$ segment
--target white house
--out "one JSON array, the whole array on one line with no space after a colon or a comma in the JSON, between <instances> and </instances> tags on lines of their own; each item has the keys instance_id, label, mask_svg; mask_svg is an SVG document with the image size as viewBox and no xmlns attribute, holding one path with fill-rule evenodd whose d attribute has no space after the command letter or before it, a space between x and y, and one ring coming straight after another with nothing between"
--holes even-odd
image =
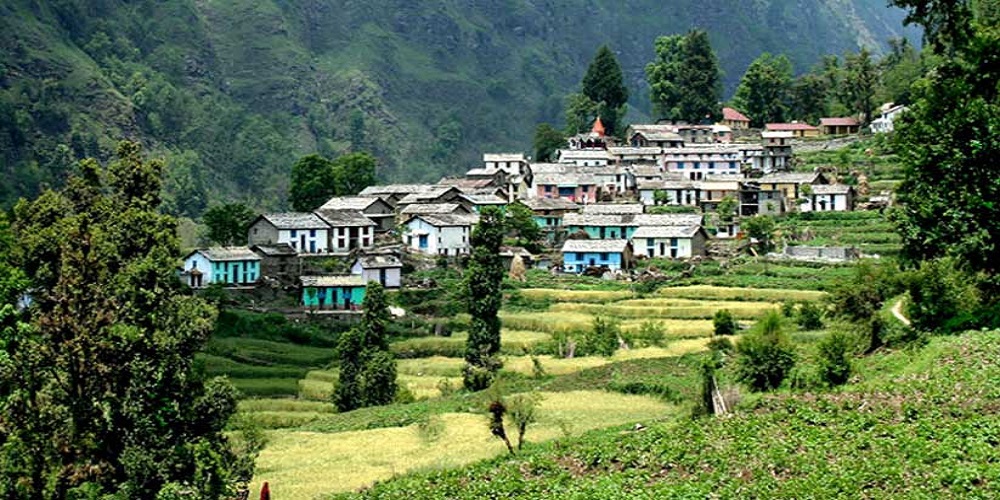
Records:
<instances>
[{"instance_id":1,"label":"white house","mask_svg":"<svg viewBox=\"0 0 1000 500\"><path fill-rule=\"evenodd\" d=\"M818 212L841 211L849 211L853 210L854 198L854 191L852 187L844 184L832 184L828 185L814 185L810 186L811 192L807 195L803 194L799 207L800 212Z\"/></svg>"},{"instance_id":2,"label":"white house","mask_svg":"<svg viewBox=\"0 0 1000 500\"><path fill-rule=\"evenodd\" d=\"M351 271L351 275L360 275L363 279L365 283L372 281L380 283L384 288L391 289L397 289L401 287L401 276L402 264L399 259L392 255L368 255L357 258L352 266Z\"/></svg>"},{"instance_id":3,"label":"white house","mask_svg":"<svg viewBox=\"0 0 1000 500\"><path fill-rule=\"evenodd\" d=\"M363 215L377 224L377 231L386 231L390 230L394 227L395 213L393 206L377 196L361 197L363 196L354 196L350 197L336 197L332 198L322 205L318 210L322 210L355 211Z\"/></svg>"},{"instance_id":4,"label":"white house","mask_svg":"<svg viewBox=\"0 0 1000 500\"><path fill-rule=\"evenodd\" d=\"M895 105L892 103L887 103L881 107L881 112L879 117L871 122L870 126L872 133L886 133L894 131L894 122L899 115L907 109L907 107L903 105Z\"/></svg>"},{"instance_id":5,"label":"white house","mask_svg":"<svg viewBox=\"0 0 1000 500\"><path fill-rule=\"evenodd\" d=\"M344 254L358 248L368 248L374 245L374 234L377 226L375 222L356 211L346 210L318 210L314 212L330 227L329 233L330 237L329 246L329 252Z\"/></svg>"},{"instance_id":6,"label":"white house","mask_svg":"<svg viewBox=\"0 0 1000 500\"><path fill-rule=\"evenodd\" d=\"M212 247L210 248L194 250L185 257L181 276L183 281L192 288L200 288L215 283L220 283L226 285L251 285L257 282L260 277L260 257L247 247Z\"/></svg>"},{"instance_id":7,"label":"white house","mask_svg":"<svg viewBox=\"0 0 1000 500\"><path fill-rule=\"evenodd\" d=\"M329 249L329 232L330 226L316 214L307 212L292 212L288 213L274 213L261 215L252 223L248 231L249 246L265 244L267 245L285 243L301 254L327 253Z\"/></svg>"},{"instance_id":8,"label":"white house","mask_svg":"<svg viewBox=\"0 0 1000 500\"><path fill-rule=\"evenodd\" d=\"M684 259L705 254L705 243L708 237L702 226L647 226L639 227L632 236L632 241L635 255L650 258L677 258Z\"/></svg>"},{"instance_id":9,"label":"white house","mask_svg":"<svg viewBox=\"0 0 1000 500\"><path fill-rule=\"evenodd\" d=\"M404 243L413 250L429 254L450 255L465 254L469 252L472 227L478 222L478 216L472 215L446 214L434 215L415 215L404 223Z\"/></svg>"}]
</instances>

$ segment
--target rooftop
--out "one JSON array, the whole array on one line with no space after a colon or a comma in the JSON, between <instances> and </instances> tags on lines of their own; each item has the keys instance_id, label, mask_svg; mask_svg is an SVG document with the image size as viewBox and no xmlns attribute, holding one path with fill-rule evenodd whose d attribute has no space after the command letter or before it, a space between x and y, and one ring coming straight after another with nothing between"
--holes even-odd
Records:
<instances>
[{"instance_id":1,"label":"rooftop","mask_svg":"<svg viewBox=\"0 0 1000 500\"><path fill-rule=\"evenodd\" d=\"M822 174L815 172L808 173L794 172L779 172L765 175L755 180L761 183L793 183L797 184L812 183L822 178Z\"/></svg>"},{"instance_id":2,"label":"rooftop","mask_svg":"<svg viewBox=\"0 0 1000 500\"><path fill-rule=\"evenodd\" d=\"M365 197L355 196L353 197L336 197L332 198L322 205L319 209L326 210L350 210L361 211L376 203L381 202L381 199L375 196Z\"/></svg>"},{"instance_id":3,"label":"rooftop","mask_svg":"<svg viewBox=\"0 0 1000 500\"><path fill-rule=\"evenodd\" d=\"M693 226L644 226L637 229L633 235L633 238L691 238L701 230L700 226L695 225Z\"/></svg>"},{"instance_id":4,"label":"rooftop","mask_svg":"<svg viewBox=\"0 0 1000 500\"><path fill-rule=\"evenodd\" d=\"M579 210L581 206L569 200L561 198L531 198L519 200L522 204L533 210Z\"/></svg>"},{"instance_id":5,"label":"rooftop","mask_svg":"<svg viewBox=\"0 0 1000 500\"><path fill-rule=\"evenodd\" d=\"M564 216L563 222L564 226L605 226L630 227L653 226L686 226L702 224L702 216L697 214L583 214L569 213Z\"/></svg>"},{"instance_id":6,"label":"rooftop","mask_svg":"<svg viewBox=\"0 0 1000 500\"><path fill-rule=\"evenodd\" d=\"M858 126L859 124L858 120L852 117L829 117L825 118L820 118L820 126Z\"/></svg>"},{"instance_id":7,"label":"rooftop","mask_svg":"<svg viewBox=\"0 0 1000 500\"><path fill-rule=\"evenodd\" d=\"M729 107L723 107L723 119L726 120L731 121L750 122L749 118L736 109Z\"/></svg>"},{"instance_id":8,"label":"rooftop","mask_svg":"<svg viewBox=\"0 0 1000 500\"><path fill-rule=\"evenodd\" d=\"M361 263L362 268L367 269L372 269L395 268L402 267L402 263L396 256L392 255L379 254L377 255L367 255L358 257L356 261Z\"/></svg>"},{"instance_id":9,"label":"rooftop","mask_svg":"<svg viewBox=\"0 0 1000 500\"><path fill-rule=\"evenodd\" d=\"M812 190L814 194L820 195L843 194L848 194L852 188L850 186L843 184L831 184L829 185L820 185L812 186Z\"/></svg>"},{"instance_id":10,"label":"rooftop","mask_svg":"<svg viewBox=\"0 0 1000 500\"><path fill-rule=\"evenodd\" d=\"M387 194L402 195L411 193L424 192L435 188L439 186L427 184L389 184L387 185L379 185L367 187L359 193L362 196L389 195Z\"/></svg>"},{"instance_id":11,"label":"rooftop","mask_svg":"<svg viewBox=\"0 0 1000 500\"><path fill-rule=\"evenodd\" d=\"M332 227L357 227L374 226L377 224L359 212L352 210L318 210L314 212Z\"/></svg>"},{"instance_id":12,"label":"rooftop","mask_svg":"<svg viewBox=\"0 0 1000 500\"><path fill-rule=\"evenodd\" d=\"M328 229L330 226L314 213L308 212L286 212L282 213L261 214L260 218L268 221L277 228L282 230L303 229Z\"/></svg>"},{"instance_id":13,"label":"rooftop","mask_svg":"<svg viewBox=\"0 0 1000 500\"><path fill-rule=\"evenodd\" d=\"M771 131L818 131L818 127L812 126L806 123L765 123L765 129Z\"/></svg>"},{"instance_id":14,"label":"rooftop","mask_svg":"<svg viewBox=\"0 0 1000 500\"><path fill-rule=\"evenodd\" d=\"M325 275L323 276L300 276L300 282L303 287L363 287L367 285L361 275Z\"/></svg>"},{"instance_id":15,"label":"rooftop","mask_svg":"<svg viewBox=\"0 0 1000 500\"><path fill-rule=\"evenodd\" d=\"M523 153L483 153L483 162L513 162L526 161L525 157Z\"/></svg>"},{"instance_id":16,"label":"rooftop","mask_svg":"<svg viewBox=\"0 0 1000 500\"><path fill-rule=\"evenodd\" d=\"M574 239L566 240L562 248L562 253L571 252L583 253L592 252L622 252L628 247L628 240L596 240Z\"/></svg>"},{"instance_id":17,"label":"rooftop","mask_svg":"<svg viewBox=\"0 0 1000 500\"><path fill-rule=\"evenodd\" d=\"M582 213L587 214L640 214L644 212L644 206L641 204L624 204L602 203L596 203L594 204L585 205L582 210Z\"/></svg>"},{"instance_id":18,"label":"rooftop","mask_svg":"<svg viewBox=\"0 0 1000 500\"><path fill-rule=\"evenodd\" d=\"M195 250L188 255L189 257L195 253L199 253L203 255L209 260L214 262L233 261L259 261L260 257L254 252L246 247L210 247L208 248Z\"/></svg>"},{"instance_id":19,"label":"rooftop","mask_svg":"<svg viewBox=\"0 0 1000 500\"><path fill-rule=\"evenodd\" d=\"M458 212L467 213L461 205L454 203L425 204L421 203L413 203L415 204L410 204L401 210L402 214L412 215L423 214L450 214Z\"/></svg>"},{"instance_id":20,"label":"rooftop","mask_svg":"<svg viewBox=\"0 0 1000 500\"><path fill-rule=\"evenodd\" d=\"M419 218L432 225L438 227L472 226L478 223L478 216L473 214L421 214L413 217L409 220Z\"/></svg>"},{"instance_id":21,"label":"rooftop","mask_svg":"<svg viewBox=\"0 0 1000 500\"><path fill-rule=\"evenodd\" d=\"M259 244L252 247L252 250L256 253L270 257L289 256L293 256L297 255L296 250L286 243L279 243L277 244Z\"/></svg>"}]
</instances>

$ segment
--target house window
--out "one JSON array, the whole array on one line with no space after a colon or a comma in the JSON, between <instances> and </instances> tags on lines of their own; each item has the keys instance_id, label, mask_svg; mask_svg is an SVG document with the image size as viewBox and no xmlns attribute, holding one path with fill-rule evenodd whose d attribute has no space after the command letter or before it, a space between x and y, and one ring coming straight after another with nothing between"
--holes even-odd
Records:
<instances>
[{"instance_id":1,"label":"house window","mask_svg":"<svg viewBox=\"0 0 1000 500\"><path fill-rule=\"evenodd\" d=\"M552 191L552 185L545 185L544 188L544 192L547 193L551 193Z\"/></svg>"},{"instance_id":2,"label":"house window","mask_svg":"<svg viewBox=\"0 0 1000 500\"><path fill-rule=\"evenodd\" d=\"M291 230L291 238L293 238L293 239L297 237L297 230Z\"/></svg>"},{"instance_id":3,"label":"house window","mask_svg":"<svg viewBox=\"0 0 1000 500\"><path fill-rule=\"evenodd\" d=\"M603 261L607 261L609 257L608 258L608 253L601 253L600 258Z\"/></svg>"},{"instance_id":4,"label":"house window","mask_svg":"<svg viewBox=\"0 0 1000 500\"><path fill-rule=\"evenodd\" d=\"M311 229L310 232L310 236L311 238L315 238L316 236L316 231L315 229Z\"/></svg>"}]
</instances>

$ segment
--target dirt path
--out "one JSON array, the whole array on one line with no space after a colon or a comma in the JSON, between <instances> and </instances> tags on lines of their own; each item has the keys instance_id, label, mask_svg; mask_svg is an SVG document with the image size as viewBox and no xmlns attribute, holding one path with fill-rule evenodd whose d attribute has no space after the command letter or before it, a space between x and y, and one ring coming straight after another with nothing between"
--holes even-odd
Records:
<instances>
[{"instance_id":1,"label":"dirt path","mask_svg":"<svg viewBox=\"0 0 1000 500\"><path fill-rule=\"evenodd\" d=\"M902 299L898 299L894 305L892 306L891 311L894 317L907 326L910 326L911 324L910 320L903 315L901 309L902 309L903 301Z\"/></svg>"}]
</instances>

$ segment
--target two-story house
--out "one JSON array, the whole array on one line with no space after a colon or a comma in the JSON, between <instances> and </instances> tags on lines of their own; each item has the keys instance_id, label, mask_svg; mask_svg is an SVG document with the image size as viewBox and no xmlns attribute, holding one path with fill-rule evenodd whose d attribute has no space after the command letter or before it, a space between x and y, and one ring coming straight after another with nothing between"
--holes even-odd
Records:
<instances>
[{"instance_id":1,"label":"two-story house","mask_svg":"<svg viewBox=\"0 0 1000 500\"><path fill-rule=\"evenodd\" d=\"M478 216L474 215L444 214L440 215L416 215L408 219L404 224L405 228L403 237L406 245L413 250L428 254L452 256L469 253L471 247L470 240L472 228L478 221Z\"/></svg>"},{"instance_id":2,"label":"two-story house","mask_svg":"<svg viewBox=\"0 0 1000 500\"><path fill-rule=\"evenodd\" d=\"M250 246L262 244L266 245L286 243L300 254L308 254L327 253L329 249L329 225L316 214L309 212L289 212L287 213L273 213L260 215L250 226L248 230L248 240Z\"/></svg>"},{"instance_id":3,"label":"two-story house","mask_svg":"<svg viewBox=\"0 0 1000 500\"><path fill-rule=\"evenodd\" d=\"M564 272L580 273L591 267L606 267L612 271L624 270L632 268L632 245L624 239L608 240L569 239L565 241L561 250Z\"/></svg>"},{"instance_id":4,"label":"two-story house","mask_svg":"<svg viewBox=\"0 0 1000 500\"><path fill-rule=\"evenodd\" d=\"M377 225L370 219L355 210L318 210L314 212L330 226L328 248L331 253L345 254L357 248L368 248L374 245Z\"/></svg>"}]
</instances>

